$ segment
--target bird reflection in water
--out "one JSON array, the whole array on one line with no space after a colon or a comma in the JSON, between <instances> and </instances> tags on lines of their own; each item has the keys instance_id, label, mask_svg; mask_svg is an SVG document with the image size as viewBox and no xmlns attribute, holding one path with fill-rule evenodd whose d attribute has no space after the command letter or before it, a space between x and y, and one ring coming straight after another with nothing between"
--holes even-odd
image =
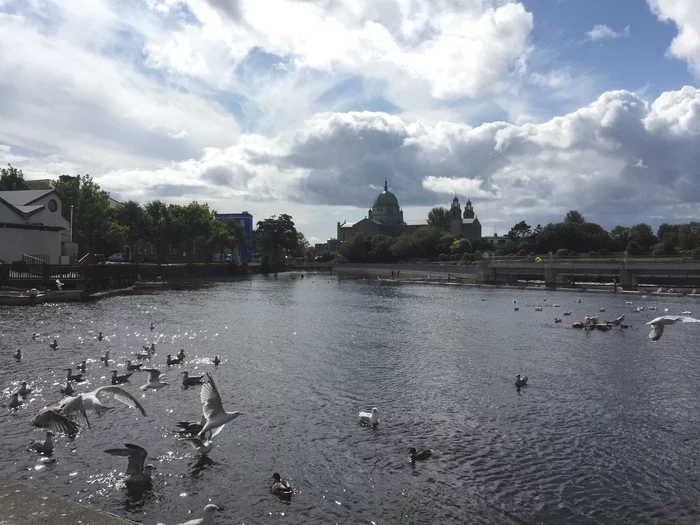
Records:
<instances>
[{"instance_id":1,"label":"bird reflection in water","mask_svg":"<svg viewBox=\"0 0 700 525\"><path fill-rule=\"evenodd\" d=\"M215 464L213 460L209 456L205 455L201 455L191 464L191 468L189 473L192 478L198 478L202 477L203 472L209 467Z\"/></svg>"}]
</instances>

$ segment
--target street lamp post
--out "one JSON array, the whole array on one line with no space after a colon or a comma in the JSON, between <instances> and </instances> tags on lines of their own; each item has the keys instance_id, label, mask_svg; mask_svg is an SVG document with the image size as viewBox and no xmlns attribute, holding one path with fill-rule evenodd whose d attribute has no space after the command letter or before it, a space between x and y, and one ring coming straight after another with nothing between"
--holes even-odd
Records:
<instances>
[{"instance_id":1,"label":"street lamp post","mask_svg":"<svg viewBox=\"0 0 700 525\"><path fill-rule=\"evenodd\" d=\"M75 206L71 205L70 216L70 221L69 238L69 242L73 243L72 242L73 220L73 211L74 207Z\"/></svg>"}]
</instances>

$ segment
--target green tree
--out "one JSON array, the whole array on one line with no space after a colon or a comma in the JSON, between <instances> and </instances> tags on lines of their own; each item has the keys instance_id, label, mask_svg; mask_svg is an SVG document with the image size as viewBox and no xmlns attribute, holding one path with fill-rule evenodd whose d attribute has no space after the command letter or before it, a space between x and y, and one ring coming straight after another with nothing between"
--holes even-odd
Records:
<instances>
[{"instance_id":1,"label":"green tree","mask_svg":"<svg viewBox=\"0 0 700 525\"><path fill-rule=\"evenodd\" d=\"M700 247L700 222L691 221L690 223L680 225L678 229L678 249L690 251Z\"/></svg>"},{"instance_id":2,"label":"green tree","mask_svg":"<svg viewBox=\"0 0 700 525\"><path fill-rule=\"evenodd\" d=\"M669 223L664 223L659 226L656 236L660 242L666 244L666 248L670 247L674 248L678 246L679 242L678 234L680 225L668 224Z\"/></svg>"},{"instance_id":3,"label":"green tree","mask_svg":"<svg viewBox=\"0 0 700 525\"><path fill-rule=\"evenodd\" d=\"M645 223L641 223L630 227L630 240L635 241L641 246L644 251L649 251L658 241L652 230L651 226Z\"/></svg>"},{"instance_id":4,"label":"green tree","mask_svg":"<svg viewBox=\"0 0 700 525\"><path fill-rule=\"evenodd\" d=\"M444 207L434 207L429 211L427 221L429 226L439 229L444 230L448 230L450 225L451 216L449 211Z\"/></svg>"},{"instance_id":5,"label":"green tree","mask_svg":"<svg viewBox=\"0 0 700 525\"><path fill-rule=\"evenodd\" d=\"M119 242L124 231L119 228L110 206L109 195L98 186L89 175L79 175L75 177L61 176L54 184L54 188L63 205L64 217L66 210L70 214L70 206L73 206L73 233L75 238L84 243L88 254L93 254L96 246L100 243L108 243Z\"/></svg>"},{"instance_id":6,"label":"green tree","mask_svg":"<svg viewBox=\"0 0 700 525\"><path fill-rule=\"evenodd\" d=\"M208 204L202 204L194 201L189 204L184 206L172 205L170 210L173 230L170 237L175 240L186 244L186 251L191 260L195 245L205 250L206 256L206 260L208 260L208 254L209 242L211 238L215 220L213 214L209 208Z\"/></svg>"},{"instance_id":7,"label":"green tree","mask_svg":"<svg viewBox=\"0 0 700 525\"><path fill-rule=\"evenodd\" d=\"M257 223L255 238L257 249L270 263L273 270L284 267L282 258L284 251L292 251L297 247L298 241L297 231L291 216L285 214L278 216L273 216Z\"/></svg>"},{"instance_id":8,"label":"green tree","mask_svg":"<svg viewBox=\"0 0 700 525\"><path fill-rule=\"evenodd\" d=\"M369 247L366 238L363 234L357 234L352 237L341 245L340 250L340 254L350 262L355 263L363 263L367 261L369 251Z\"/></svg>"},{"instance_id":9,"label":"green tree","mask_svg":"<svg viewBox=\"0 0 700 525\"><path fill-rule=\"evenodd\" d=\"M171 240L172 222L171 211L165 203L159 200L147 202L144 208L145 214L144 218L145 220L144 227L145 239L156 247L158 265L162 263L162 244Z\"/></svg>"},{"instance_id":10,"label":"green tree","mask_svg":"<svg viewBox=\"0 0 700 525\"><path fill-rule=\"evenodd\" d=\"M22 170L18 170L9 163L7 168L0 168L0 191L28 190L28 188L24 180L24 176Z\"/></svg>"},{"instance_id":11,"label":"green tree","mask_svg":"<svg viewBox=\"0 0 700 525\"><path fill-rule=\"evenodd\" d=\"M566 215L563 222L569 224L582 224L586 222L584 217L579 211L575 210L570 210Z\"/></svg>"},{"instance_id":12,"label":"green tree","mask_svg":"<svg viewBox=\"0 0 700 525\"><path fill-rule=\"evenodd\" d=\"M123 229L124 240L132 249L132 256L136 260L137 254L133 247L146 237L146 218L144 209L137 201L129 200L113 208L113 215L115 220Z\"/></svg>"},{"instance_id":13,"label":"green tree","mask_svg":"<svg viewBox=\"0 0 700 525\"><path fill-rule=\"evenodd\" d=\"M612 249L616 251L624 251L630 241L630 229L631 228L619 225L613 228L609 233L609 235L612 245Z\"/></svg>"},{"instance_id":14,"label":"green tree","mask_svg":"<svg viewBox=\"0 0 700 525\"><path fill-rule=\"evenodd\" d=\"M532 232L531 227L523 220L513 226L509 232L508 236L513 239L523 239L531 236Z\"/></svg>"}]
</instances>

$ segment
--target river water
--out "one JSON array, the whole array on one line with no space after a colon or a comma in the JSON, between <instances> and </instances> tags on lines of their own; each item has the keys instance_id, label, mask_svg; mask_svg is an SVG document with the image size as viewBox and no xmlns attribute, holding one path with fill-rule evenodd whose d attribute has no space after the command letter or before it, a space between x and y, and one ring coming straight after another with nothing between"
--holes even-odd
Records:
<instances>
[{"instance_id":1,"label":"river water","mask_svg":"<svg viewBox=\"0 0 700 525\"><path fill-rule=\"evenodd\" d=\"M673 313L700 308L694 299L498 289L344 280L319 274L302 279L284 275L202 285L198 288L110 298L95 302L0 309L3 403L24 378L36 389L17 412L1 409L2 447L0 474L148 524L172 524L196 517L209 501L223 506L216 523L360 524L525 524L698 523L700 519L700 402L699 325L671 325L658 343L650 343L645 322L668 309ZM80 384L79 393L108 383L111 367L102 367L98 357L108 348L122 371L127 357L153 341L157 348L151 365L166 370L166 354L185 348L186 364L168 369L169 386L157 391L140 392L148 374L136 373L126 388L138 396L149 415L145 417L104 395L104 402L115 407L72 440L60 435L52 464L25 450L29 440L44 436L28 422L41 407L60 398L58 388L68 366L88 358L88 382ZM227 409L244 412L218 435L209 462L198 461L192 447L174 440L173 422L200 418L199 388L181 389L179 372L186 369L193 374L212 372ZM103 452L126 443L144 445L157 468L152 490L135 495L119 482L127 460ZM574 330L570 323L605 306L608 319L625 313L631 328L606 332ZM276 471L292 481L296 492L288 504L269 494L270 476ZM375 406L381 411L377 429L358 426L357 411ZM434 457L412 465L407 459L409 446L433 448ZM517 392L513 377L519 372L529 376L529 385ZM553 318L568 310L574 315L555 325ZM21 347L26 358L17 363L10 354ZM658 306L658 312L632 312L639 306ZM218 353L224 361L215 369L209 360ZM55 336L61 346L55 352L47 346ZM97 342L98 330L107 338Z\"/></svg>"}]
</instances>

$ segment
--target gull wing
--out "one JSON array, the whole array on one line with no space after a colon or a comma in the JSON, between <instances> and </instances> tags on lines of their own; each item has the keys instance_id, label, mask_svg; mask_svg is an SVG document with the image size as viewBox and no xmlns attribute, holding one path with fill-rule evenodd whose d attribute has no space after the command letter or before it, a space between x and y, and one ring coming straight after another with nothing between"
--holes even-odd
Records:
<instances>
[{"instance_id":1,"label":"gull wing","mask_svg":"<svg viewBox=\"0 0 700 525\"><path fill-rule=\"evenodd\" d=\"M203 415L208 420L212 419L216 414L224 412L220 395L212 377L211 374L207 373L208 382L203 385L200 394L200 399L203 404Z\"/></svg>"},{"instance_id":2,"label":"gull wing","mask_svg":"<svg viewBox=\"0 0 700 525\"><path fill-rule=\"evenodd\" d=\"M129 444L124 444L126 448L118 449L108 449L104 452L117 456L128 457L128 465L125 474L128 477L143 474L143 467L147 456L147 452L144 448L137 445Z\"/></svg>"},{"instance_id":3,"label":"gull wing","mask_svg":"<svg viewBox=\"0 0 700 525\"><path fill-rule=\"evenodd\" d=\"M96 396L101 393L110 393L114 395L114 399L130 407L139 409L143 416L147 416L145 410L135 397L121 387L112 385L110 386L102 386L93 391L92 394Z\"/></svg>"},{"instance_id":4,"label":"gull wing","mask_svg":"<svg viewBox=\"0 0 700 525\"><path fill-rule=\"evenodd\" d=\"M65 433L69 435L78 434L79 426L76 422L71 420L57 411L55 408L47 407L39 411L35 417L31 420L31 424L38 427L47 428L56 433Z\"/></svg>"},{"instance_id":5,"label":"gull wing","mask_svg":"<svg viewBox=\"0 0 700 525\"><path fill-rule=\"evenodd\" d=\"M681 316L664 315L666 316L661 316L654 319L646 323L648 325L671 324L672 324L681 319Z\"/></svg>"},{"instance_id":6,"label":"gull wing","mask_svg":"<svg viewBox=\"0 0 700 525\"><path fill-rule=\"evenodd\" d=\"M87 415L87 413L85 409L83 395L79 394L68 398L61 401L59 404L61 414L69 418L85 421L88 427L91 428Z\"/></svg>"},{"instance_id":7,"label":"gull wing","mask_svg":"<svg viewBox=\"0 0 700 525\"><path fill-rule=\"evenodd\" d=\"M681 316L680 319L683 323L687 323L692 322L692 323L696 322L700 322L700 319L698 319L688 316Z\"/></svg>"},{"instance_id":8,"label":"gull wing","mask_svg":"<svg viewBox=\"0 0 700 525\"><path fill-rule=\"evenodd\" d=\"M153 368L142 368L141 371L144 371L149 372L150 376L149 377L149 382L151 382L155 381L159 379L161 375L161 371Z\"/></svg>"}]
</instances>

